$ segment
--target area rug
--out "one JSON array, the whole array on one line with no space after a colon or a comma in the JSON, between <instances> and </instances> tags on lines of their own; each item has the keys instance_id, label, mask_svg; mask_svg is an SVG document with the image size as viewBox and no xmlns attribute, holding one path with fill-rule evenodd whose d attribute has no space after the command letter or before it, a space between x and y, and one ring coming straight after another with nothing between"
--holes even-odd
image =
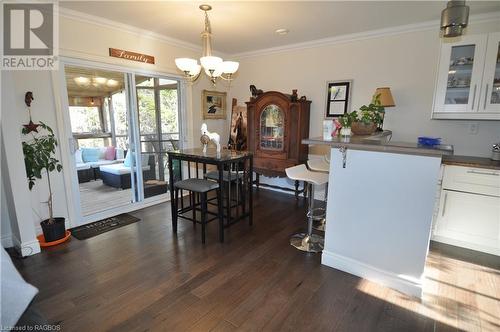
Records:
<instances>
[{"instance_id":1,"label":"area rug","mask_svg":"<svg viewBox=\"0 0 500 332\"><path fill-rule=\"evenodd\" d=\"M84 240L98 235L139 221L140 219L129 214L125 213L120 215L105 219L81 226L73 228L71 230L72 235L79 240Z\"/></svg>"}]
</instances>

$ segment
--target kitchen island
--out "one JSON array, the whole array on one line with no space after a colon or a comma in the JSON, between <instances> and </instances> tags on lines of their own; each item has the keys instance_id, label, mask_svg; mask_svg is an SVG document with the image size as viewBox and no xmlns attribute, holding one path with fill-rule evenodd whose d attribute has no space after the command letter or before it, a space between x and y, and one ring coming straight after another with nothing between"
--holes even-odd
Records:
<instances>
[{"instance_id":1,"label":"kitchen island","mask_svg":"<svg viewBox=\"0 0 500 332\"><path fill-rule=\"evenodd\" d=\"M309 145L329 145L331 149L330 168L324 249L322 255L322 264L368 279L417 297L422 296L422 281L429 245L433 212L442 156L453 154L452 146L422 147L415 143L397 142L391 141L391 131L385 131L369 136L336 137L329 141L318 138L305 139L301 143Z\"/></svg>"}]
</instances>

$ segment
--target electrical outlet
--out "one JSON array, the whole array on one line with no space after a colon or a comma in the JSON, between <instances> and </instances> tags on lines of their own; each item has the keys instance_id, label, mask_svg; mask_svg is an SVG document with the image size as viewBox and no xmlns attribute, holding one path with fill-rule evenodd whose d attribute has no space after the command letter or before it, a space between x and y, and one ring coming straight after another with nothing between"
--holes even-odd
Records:
<instances>
[{"instance_id":1,"label":"electrical outlet","mask_svg":"<svg viewBox=\"0 0 500 332\"><path fill-rule=\"evenodd\" d=\"M476 135L478 133L478 129L479 125L478 123L471 123L469 127L469 134L472 135Z\"/></svg>"}]
</instances>

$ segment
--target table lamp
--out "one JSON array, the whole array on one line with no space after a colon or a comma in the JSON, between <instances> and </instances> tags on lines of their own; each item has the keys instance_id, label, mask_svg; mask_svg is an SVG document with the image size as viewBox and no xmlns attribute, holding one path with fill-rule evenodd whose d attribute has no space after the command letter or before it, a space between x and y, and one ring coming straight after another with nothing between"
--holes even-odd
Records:
<instances>
[{"instance_id":1,"label":"table lamp","mask_svg":"<svg viewBox=\"0 0 500 332\"><path fill-rule=\"evenodd\" d=\"M395 104L391 91L389 87L378 87L380 88L376 88L376 90L373 96L374 98L378 95L379 96L380 106L384 107L393 107L396 105ZM383 130L383 122L385 117L385 113L386 112L382 113L382 122L377 129L381 131Z\"/></svg>"}]
</instances>

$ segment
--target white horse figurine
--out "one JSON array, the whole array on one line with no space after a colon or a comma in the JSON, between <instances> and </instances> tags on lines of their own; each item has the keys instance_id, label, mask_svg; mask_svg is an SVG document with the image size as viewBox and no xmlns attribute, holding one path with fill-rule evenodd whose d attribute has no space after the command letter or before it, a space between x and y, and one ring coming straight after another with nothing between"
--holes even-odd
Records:
<instances>
[{"instance_id":1,"label":"white horse figurine","mask_svg":"<svg viewBox=\"0 0 500 332\"><path fill-rule=\"evenodd\" d=\"M208 132L208 128L206 123L203 123L201 127L201 131L202 137L203 139L203 136L207 136L209 140L210 141L214 142L217 148L217 152L220 152L221 148L220 143L220 135L214 132L212 133ZM206 152L208 142L205 142L202 138L203 148L203 152Z\"/></svg>"}]
</instances>

